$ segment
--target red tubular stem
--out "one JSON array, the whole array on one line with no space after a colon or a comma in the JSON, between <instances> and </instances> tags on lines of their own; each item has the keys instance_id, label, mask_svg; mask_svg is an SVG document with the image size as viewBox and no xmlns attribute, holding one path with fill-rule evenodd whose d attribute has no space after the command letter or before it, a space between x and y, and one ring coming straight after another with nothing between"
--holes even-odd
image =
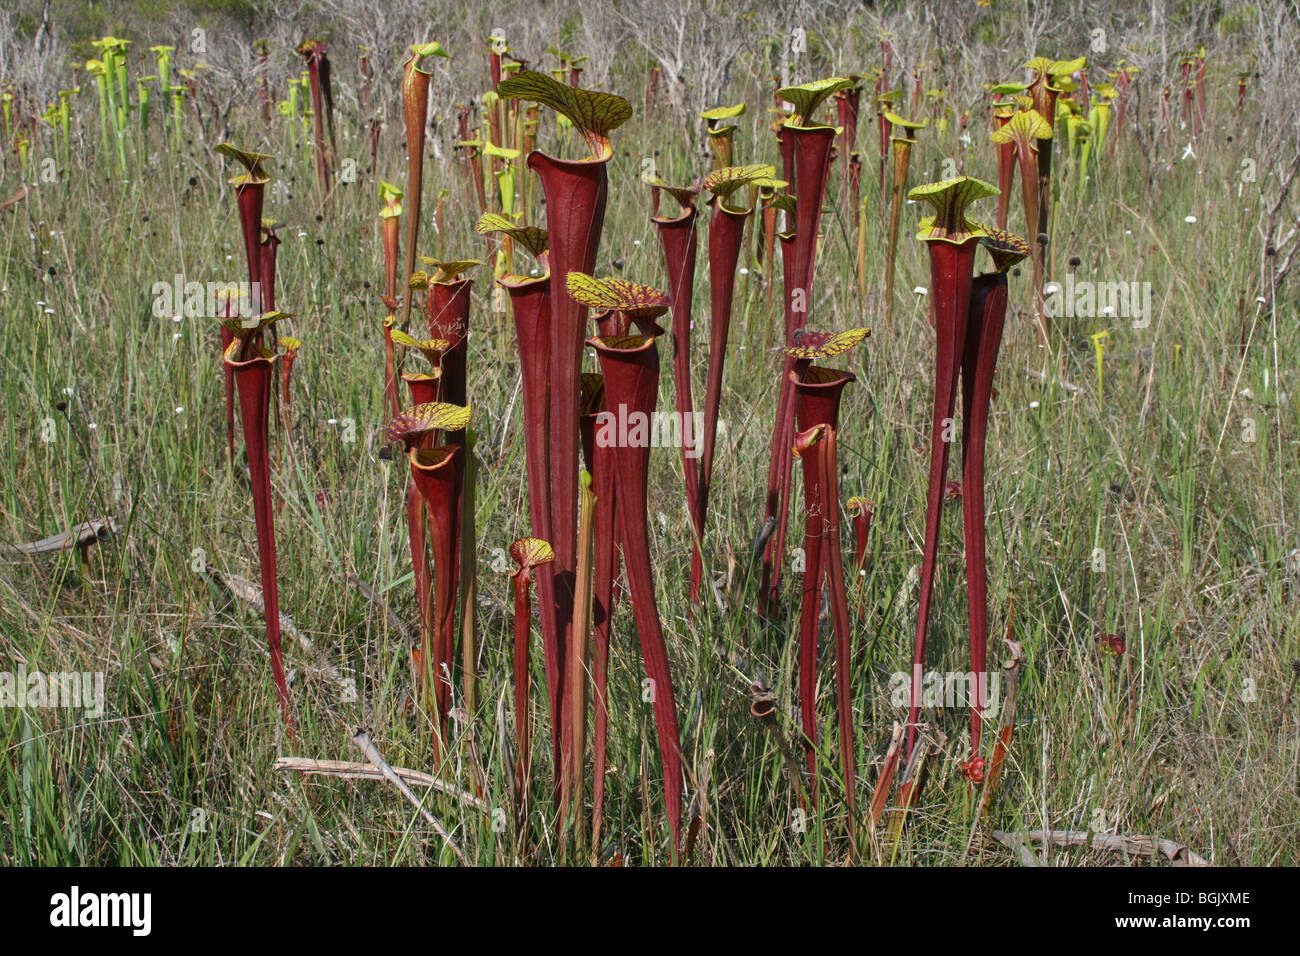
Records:
<instances>
[{"instance_id":1,"label":"red tubular stem","mask_svg":"<svg viewBox=\"0 0 1300 956\"><path fill-rule=\"evenodd\" d=\"M261 252L260 245L260 233L264 194L264 182L245 182L235 187L251 290L258 290L259 299L256 305L261 306L260 293ZM234 370L229 363L223 362L225 380L226 418L229 460L233 465L234 429ZM223 357L234 339L233 333L223 327L221 334L222 353Z\"/></svg>"},{"instance_id":2,"label":"red tubular stem","mask_svg":"<svg viewBox=\"0 0 1300 956\"><path fill-rule=\"evenodd\" d=\"M839 504L825 490L826 477L820 450L809 449L801 455L805 476L805 562L800 619L800 701L814 807L818 791L814 748L817 737L816 701L815 696L817 668L818 628L822 598L823 574L828 559L825 549L829 524L826 515ZM805 436L819 428L838 428L839 403L843 387L856 379L852 373L812 367L805 361L799 361L789 377L795 392L795 412L799 436ZM838 579L839 590L844 588L842 567ZM835 579L829 579L833 591L836 587Z\"/></svg>"},{"instance_id":3,"label":"red tubular stem","mask_svg":"<svg viewBox=\"0 0 1300 956\"><path fill-rule=\"evenodd\" d=\"M973 237L959 244L945 241L927 242L931 265L931 286L936 338L935 383L927 512L907 730L908 738L907 753L909 758L915 745L920 705L919 701L944 495L945 476L951 445L944 439L945 421L953 418L960 361L959 349L964 346L974 260L980 238Z\"/></svg>"},{"instance_id":4,"label":"red tubular stem","mask_svg":"<svg viewBox=\"0 0 1300 956\"><path fill-rule=\"evenodd\" d=\"M856 750L853 726L851 680L851 626L848 608L839 529L839 492L836 429L828 428L820 445L820 473L823 498L823 561L835 632L836 687L842 771L844 776L849 829L852 834L856 821Z\"/></svg>"},{"instance_id":5,"label":"red tubular stem","mask_svg":"<svg viewBox=\"0 0 1300 956\"><path fill-rule=\"evenodd\" d=\"M885 200L887 196L886 176L887 162L890 152L890 141L892 125L886 117L884 109L878 104L876 113L879 136L879 169L878 208L882 215L885 208Z\"/></svg>"},{"instance_id":6,"label":"red tubular stem","mask_svg":"<svg viewBox=\"0 0 1300 956\"><path fill-rule=\"evenodd\" d=\"M859 604L859 618L865 618L866 606L866 597L864 572L867 555L867 544L870 528L874 514L874 508L871 504L862 505L852 516L855 540L854 578L863 587L862 594Z\"/></svg>"},{"instance_id":7,"label":"red tubular stem","mask_svg":"<svg viewBox=\"0 0 1300 956\"><path fill-rule=\"evenodd\" d=\"M234 375L230 367L223 362L225 397L226 424L228 448L228 461L233 467L234 461L234 445L235 415L234 411L235 393ZM220 331L220 342L223 356L234 341L234 334L223 325Z\"/></svg>"},{"instance_id":8,"label":"red tubular stem","mask_svg":"<svg viewBox=\"0 0 1300 956\"><path fill-rule=\"evenodd\" d=\"M835 132L829 126L797 127L787 125L783 129L782 145L789 141L793 155L797 192L792 271L787 271L785 343L789 343L794 332L806 326L808 309L812 299L812 283L820 219ZM792 462L788 450L793 438L793 394L787 379L783 376L770 458L769 481L774 472L779 478L779 507L772 511L773 488L768 489L769 510L764 518L777 517L777 525L764 558L763 579L770 582L760 606L774 603L779 588L789 511L789 488ZM792 367L787 358L785 371L787 377Z\"/></svg>"},{"instance_id":9,"label":"red tubular stem","mask_svg":"<svg viewBox=\"0 0 1300 956\"><path fill-rule=\"evenodd\" d=\"M804 471L804 490L806 522L805 539L805 569L803 580L800 620L799 667L799 689L803 742L810 781L810 789L813 807L818 807L819 792L816 755L817 729L816 699L818 632L823 580L823 497L820 455L811 449L800 455Z\"/></svg>"},{"instance_id":10,"label":"red tubular stem","mask_svg":"<svg viewBox=\"0 0 1300 956\"><path fill-rule=\"evenodd\" d=\"M399 226L399 219L396 215L381 219L381 228L385 265L385 295L387 299L395 301L398 297L397 282L397 275L400 237Z\"/></svg>"},{"instance_id":11,"label":"red tubular stem","mask_svg":"<svg viewBox=\"0 0 1300 956\"><path fill-rule=\"evenodd\" d=\"M971 713L971 758L979 757L987 670L987 572L984 483L986 434L995 367L1003 331L1008 300L1007 278L1004 272L979 275L972 283L962 371L963 395L963 517L967 574L969 627L972 672L975 677Z\"/></svg>"},{"instance_id":12,"label":"red tubular stem","mask_svg":"<svg viewBox=\"0 0 1300 956\"><path fill-rule=\"evenodd\" d=\"M781 126L775 132L782 163L782 179L788 183L785 192L790 195L795 195L796 185L796 171L794 155L794 139L789 135L787 127Z\"/></svg>"},{"instance_id":13,"label":"red tubular stem","mask_svg":"<svg viewBox=\"0 0 1300 956\"><path fill-rule=\"evenodd\" d=\"M998 229L1005 229L1007 220L1011 188L1013 183L1016 163L1016 146L1014 142L997 144L997 162L999 195L997 199L996 224ZM1010 116L994 115L995 127L1000 128L1010 121Z\"/></svg>"},{"instance_id":14,"label":"red tubular stem","mask_svg":"<svg viewBox=\"0 0 1300 956\"><path fill-rule=\"evenodd\" d=\"M425 128L427 122L430 75L417 68L422 58L413 51L403 66L402 88L408 161L407 191L405 196L407 218L405 268L401 283L405 287L414 268L421 213ZM409 328L412 296L410 288L403 288L400 328L405 331Z\"/></svg>"},{"instance_id":15,"label":"red tubular stem","mask_svg":"<svg viewBox=\"0 0 1300 956\"><path fill-rule=\"evenodd\" d=\"M276 263L278 248L281 243L280 239L272 233L268 233L267 237L259 243L259 270L261 301L261 311L268 312L275 310L275 297Z\"/></svg>"},{"instance_id":16,"label":"red tubular stem","mask_svg":"<svg viewBox=\"0 0 1300 956\"><path fill-rule=\"evenodd\" d=\"M703 567L700 545L704 533L700 508L700 476L698 468L699 436L694 434L690 357L691 318L698 240L697 211L692 207L676 218L652 217L652 221L657 228L667 267L669 293L672 303L673 363L677 410L680 416L683 439L681 451L688 509L694 525L695 539L692 550L690 598L693 604L699 604ZM684 438L687 426L692 429L692 446L688 447Z\"/></svg>"},{"instance_id":17,"label":"red tubular stem","mask_svg":"<svg viewBox=\"0 0 1300 956\"><path fill-rule=\"evenodd\" d=\"M435 766L445 748L446 721L450 706L450 675L455 643L454 617L457 589L455 570L460 513L457 503L457 490L460 484L463 458L461 445L449 444L437 448L412 450L409 455L413 480L427 506L435 576L433 644L431 666L437 732L435 736Z\"/></svg>"},{"instance_id":18,"label":"red tubular stem","mask_svg":"<svg viewBox=\"0 0 1300 956\"><path fill-rule=\"evenodd\" d=\"M433 574L428 551L428 513L413 478L408 482L406 497L408 539L412 560L412 567L421 624L420 646L411 649L411 659L416 697L423 705L425 699L425 679L431 658L436 624L432 598ZM438 401L440 380L432 375L403 375L415 405ZM435 437L433 432L419 440L418 447L432 447Z\"/></svg>"},{"instance_id":19,"label":"red tubular stem","mask_svg":"<svg viewBox=\"0 0 1300 956\"><path fill-rule=\"evenodd\" d=\"M707 521L708 500L713 476L717 432L729 330L733 309L736 268L741 250L744 227L750 212L727 209L723 203L714 201L710 220L708 247L710 285L710 334L705 402L705 422L702 452L698 463L700 479L697 503L696 530L702 542ZM698 583L693 570L693 601L699 601Z\"/></svg>"},{"instance_id":20,"label":"red tubular stem","mask_svg":"<svg viewBox=\"0 0 1300 956\"><path fill-rule=\"evenodd\" d=\"M430 282L426 301L426 307L431 337L448 341L451 346L441 354L442 376L442 401L460 405L466 404L466 374L468 326L473 280L463 279L455 282ZM451 434L450 438L464 444L464 432Z\"/></svg>"},{"instance_id":21,"label":"red tubular stem","mask_svg":"<svg viewBox=\"0 0 1300 956\"><path fill-rule=\"evenodd\" d=\"M779 511L788 510L788 491L783 494L781 489L788 488L790 455L770 457L765 499L765 521L774 518ZM778 390L777 412L773 427L772 449L780 448L783 435L793 430L787 422L793 419L793 397L791 373L794 368L794 360L786 356ZM768 606L774 601L776 588L774 573L779 577L779 564L784 555L784 537L779 548L774 540L769 540L764 556L758 599L760 615L767 616L774 609ZM795 236L791 233L784 233L779 236L781 244L783 276L786 290L792 287L795 270ZM790 300L787 295L783 346L790 343L791 329Z\"/></svg>"},{"instance_id":22,"label":"red tubular stem","mask_svg":"<svg viewBox=\"0 0 1300 956\"><path fill-rule=\"evenodd\" d=\"M647 513L649 446L616 445L613 452L616 476L616 506L631 598L646 672L649 676L664 776L665 799L672 842L671 857L676 862L681 841L682 766L677 711L666 646L655 596L649 541ZM598 339L589 340L599 357L605 381L606 407L615 415L641 413L649 417L656 407L660 362L653 337L636 347L618 348L608 346Z\"/></svg>"},{"instance_id":23,"label":"red tubular stem","mask_svg":"<svg viewBox=\"0 0 1300 956\"><path fill-rule=\"evenodd\" d=\"M400 411L400 402L397 378L394 345L392 339L392 330L390 322L386 320L384 324L385 348L385 395L389 421Z\"/></svg>"},{"instance_id":24,"label":"red tubular stem","mask_svg":"<svg viewBox=\"0 0 1300 956\"><path fill-rule=\"evenodd\" d=\"M309 74L313 116L312 128L315 147L318 179L324 196L328 197L332 187L331 168L331 156L325 141L325 134L322 123L328 116L332 131L332 116L328 115L323 96L322 74L328 80L328 62L325 55L325 46L317 41L305 53Z\"/></svg>"},{"instance_id":25,"label":"red tubular stem","mask_svg":"<svg viewBox=\"0 0 1300 956\"><path fill-rule=\"evenodd\" d=\"M440 400L462 406L467 404L467 359L472 280L463 279L451 282L430 282L426 298L426 310L432 338L450 341L450 347L441 354ZM454 581L462 582L466 592L471 586L470 577L462 575L460 565L465 542L462 538L464 530L474 531L466 513L465 480L471 451L467 444L467 434L464 430L448 434L447 442L461 446L464 451L457 473L455 502L458 516L450 576ZM462 616L472 612L468 593L460 593ZM464 674L465 688L473 687L473 674ZM471 695L466 693L467 705Z\"/></svg>"},{"instance_id":26,"label":"red tubular stem","mask_svg":"<svg viewBox=\"0 0 1300 956\"><path fill-rule=\"evenodd\" d=\"M265 620L272 672L285 722L292 734L293 722L282 660L275 537L270 482L268 420L275 358L259 357L240 362L225 360L226 367L233 373L237 387L250 473L258 547Z\"/></svg>"},{"instance_id":27,"label":"red tubular stem","mask_svg":"<svg viewBox=\"0 0 1300 956\"><path fill-rule=\"evenodd\" d=\"M549 407L549 458L546 471L549 481L551 536L545 536L555 550L554 575L540 578L538 592L543 614L554 616L560 648L569 646L576 572L581 359L586 330L587 308L568 296L566 278L573 270L593 275L608 192L607 160L569 161L535 151L528 156L528 164L540 178L545 197L552 283L550 304L552 344L546 385ZM556 729L563 742L568 740L561 720ZM563 674L563 656L557 679Z\"/></svg>"},{"instance_id":28,"label":"red tubular stem","mask_svg":"<svg viewBox=\"0 0 1300 956\"><path fill-rule=\"evenodd\" d=\"M497 280L511 298L519 354L522 385L527 485L532 536L553 543L549 476L551 467L551 440L549 395L552 336L551 282L549 275L532 279L510 276ZM548 701L553 726L552 755L557 774L560 766L560 728L562 721L563 648L561 632L552 597L555 591L553 561L536 568Z\"/></svg>"},{"instance_id":29,"label":"red tubular stem","mask_svg":"<svg viewBox=\"0 0 1300 956\"><path fill-rule=\"evenodd\" d=\"M593 595L592 617L593 643L592 670L594 718L593 725L593 749L594 753L592 822L593 844L598 845L602 826L607 758L608 722L609 715L607 693L610 638L614 607L614 588L619 556L616 501L617 497L614 451L612 446L594 441L597 415L593 413L582 416L582 439L585 462L593 477L593 490L597 497L594 528Z\"/></svg>"},{"instance_id":30,"label":"red tubular stem","mask_svg":"<svg viewBox=\"0 0 1300 956\"><path fill-rule=\"evenodd\" d=\"M842 173L844 181L845 197L844 205L848 209L856 210L856 205L859 194L858 188L859 182L854 170L855 163L860 170L860 163L855 155L856 145L856 133L858 121L861 89L855 86L850 89L840 92L836 97L837 120L843 131L841 146ZM854 198L854 203L851 207L847 201L850 195Z\"/></svg>"}]
</instances>

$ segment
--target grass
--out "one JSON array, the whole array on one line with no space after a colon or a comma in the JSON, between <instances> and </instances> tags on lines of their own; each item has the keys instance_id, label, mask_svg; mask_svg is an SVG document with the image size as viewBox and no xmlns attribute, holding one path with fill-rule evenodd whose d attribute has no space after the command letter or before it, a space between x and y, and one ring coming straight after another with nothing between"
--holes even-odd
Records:
<instances>
[{"instance_id":1,"label":"grass","mask_svg":"<svg viewBox=\"0 0 1300 956\"><path fill-rule=\"evenodd\" d=\"M114 514L124 533L77 558L0 558L0 669L104 671L107 706L98 719L62 709L0 707L0 862L56 864L419 864L455 862L419 813L387 784L275 771L277 755L363 760L348 739L362 725L394 767L430 768L429 721L408 711L405 648L382 614L344 581L352 573L371 583L410 626L417 621L402 507L405 465L380 459L383 357L378 178L400 179L399 116L391 113L379 167L317 209L311 156L281 121L266 135L252 105L235 115L235 142L273 146L287 195L268 187L267 214L285 220L277 297L305 343L294 370L294 446L273 433L282 606L314 649L286 640L298 736L283 739L260 619L233 601L205 569L257 579L253 518L244 468L227 466L215 319L153 317L153 282L241 279L243 263L235 205L221 164L200 141L171 154L161 140L133 148L125 175L95 150L94 120L83 114L72 170L1 214L0 542L31 541L100 514ZM1013 599L1015 637L1027 651L1014 748L986 827L1084 829L1175 838L1220 865L1300 862L1297 722L1280 710L1298 645L1296 348L1295 291L1282 289L1274 312L1257 304L1259 183L1238 196L1240 149L1221 145L1236 88L1223 84L1194 161L1158 138L1146 164L1130 136L1080 197L1068 178L1053 213L1049 276L1102 280L1152 283L1151 327L1111 318L1058 320L1063 365L1044 379L1028 315L1028 269L1014 279L988 439L990 632L1000 635ZM786 574L781 617L765 629L755 615L747 548L757 529L779 365L758 270L742 261L706 550L716 572L733 565L728 608L687 606L691 535L677 450L653 453L649 504L658 590L679 701L689 793L706 817L693 863L812 864L849 857L831 705L834 678L829 620L822 629L823 815L800 814L780 753L748 710L750 681L764 679L776 690L782 727L793 731L798 575ZM855 294L856 234L838 211L825 216L810 323L820 329L872 325L842 407L841 490L877 501L855 637L854 703L863 807L894 722L907 713L890 699L891 673L908 670L923 522L932 346L924 297L907 291L929 280L909 205L900 242L897 318L883 328L883 238L868 241L869 297ZM534 809L518 830L509 811L511 637L510 542L528 533L518 369L508 316L493 314L484 276L477 279L469 371L481 467L478 497L480 709L459 719L445 778L507 812L482 812L416 787L474 864L584 862L559 844L549 810L549 732L538 649L534 649ZM601 861L668 862L654 728L628 603L615 620L610 672L610 768ZM899 842L861 838L861 860L904 864L1014 863L1012 853L970 837L978 801L960 777L966 713L960 708L924 714L948 739ZM667 287L639 163L654 147L670 182L700 173L681 146L668 148L642 110L618 132L599 271ZM967 670L960 512L949 506L944 519L929 666L946 672ZM428 164L426 196L450 189L442 246L426 224L421 254L483 256L465 183L449 163ZM994 180L994 151L975 112L970 143L925 129L913 159L913 184L934 179L949 156L961 172ZM707 270L700 254L693 379L701 394L707 350ZM742 118L736 161L776 160L775 144L752 116ZM344 115L339 153L368 158L368 134ZM1115 862L1115 857L1076 848L1042 853L1059 863ZM1090 333L1110 329L1099 394ZM1123 659L1098 653L1101 633L1126 637ZM660 409L674 407L666 340ZM0 188L8 196L19 183L11 155ZM1251 342L1237 352L1242 294ZM867 227L882 235L871 194ZM838 163L827 204L838 210Z\"/></svg>"}]
</instances>

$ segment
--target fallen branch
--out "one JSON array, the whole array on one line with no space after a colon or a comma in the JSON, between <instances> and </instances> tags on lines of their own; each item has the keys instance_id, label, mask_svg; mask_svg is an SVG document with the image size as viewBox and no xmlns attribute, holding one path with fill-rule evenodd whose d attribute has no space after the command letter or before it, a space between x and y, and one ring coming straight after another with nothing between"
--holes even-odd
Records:
<instances>
[{"instance_id":1,"label":"fallen branch","mask_svg":"<svg viewBox=\"0 0 1300 956\"><path fill-rule=\"evenodd\" d=\"M18 190L2 201L0 201L0 212L15 205L26 197L28 192L27 185L22 185Z\"/></svg>"},{"instance_id":2,"label":"fallen branch","mask_svg":"<svg viewBox=\"0 0 1300 956\"><path fill-rule=\"evenodd\" d=\"M888 836L891 843L897 843L907 818L917 802L924 773L925 764L928 756L941 754L947 742L946 736L940 732L937 739L928 737L927 727L918 724L918 733L926 735L906 761L900 781L899 801L888 827Z\"/></svg>"},{"instance_id":3,"label":"fallen branch","mask_svg":"<svg viewBox=\"0 0 1300 956\"><path fill-rule=\"evenodd\" d=\"M346 779L386 779L385 774L375 766L365 763L297 757L279 757L272 768L279 771L296 771L306 775L320 775ZM404 781L410 784L426 787L455 798L462 804L487 814L491 814L491 808L484 800L450 785L424 772L393 766L392 771Z\"/></svg>"},{"instance_id":4,"label":"fallen branch","mask_svg":"<svg viewBox=\"0 0 1300 956\"><path fill-rule=\"evenodd\" d=\"M261 588L239 575L212 570L211 574L212 578L227 589L231 595L258 614L265 614L263 598ZM282 610L279 614L280 631L286 636L296 641L303 652L318 657L320 656L311 640L299 630L291 619ZM343 679L339 671L333 665L318 662L316 666L318 671L334 683L341 684Z\"/></svg>"},{"instance_id":5,"label":"fallen branch","mask_svg":"<svg viewBox=\"0 0 1300 956\"><path fill-rule=\"evenodd\" d=\"M348 584L375 606L386 618L390 627L406 642L407 646L414 646L413 638L409 628L391 608L383 596L368 583L354 573L348 572L345 577Z\"/></svg>"},{"instance_id":6,"label":"fallen branch","mask_svg":"<svg viewBox=\"0 0 1300 956\"><path fill-rule=\"evenodd\" d=\"M1010 639L1012 625L1009 619L1007 627L1008 636L1003 640L1008 649L1008 657L1003 662L1006 679L1006 690L1001 711L997 743L981 795L979 816L986 812L1001 775L1005 760L1010 748L1014 732L1020 670L1025 658L1022 645Z\"/></svg>"},{"instance_id":7,"label":"fallen branch","mask_svg":"<svg viewBox=\"0 0 1300 956\"><path fill-rule=\"evenodd\" d=\"M870 805L868 821L870 830L874 833L884 813L894 777L898 767L904 735L904 730L900 723L894 722L891 739Z\"/></svg>"},{"instance_id":8,"label":"fallen branch","mask_svg":"<svg viewBox=\"0 0 1300 956\"><path fill-rule=\"evenodd\" d=\"M467 862L462 852L442 825L424 806L402 779L384 759L372 741L369 731L363 728L358 728L351 737L352 743L359 748L373 766L379 770L384 778L393 784L420 813L435 832L463 864Z\"/></svg>"},{"instance_id":9,"label":"fallen branch","mask_svg":"<svg viewBox=\"0 0 1300 956\"><path fill-rule=\"evenodd\" d=\"M0 544L0 553L33 556L62 552L72 547L84 549L90 545L117 535L121 532L112 516L95 518L76 525L64 532L35 541L14 545Z\"/></svg>"},{"instance_id":10,"label":"fallen branch","mask_svg":"<svg viewBox=\"0 0 1300 956\"><path fill-rule=\"evenodd\" d=\"M1061 847L1090 845L1092 849L1145 858L1163 857L1174 866L1208 867L1210 863L1180 842L1148 836L1130 836L1119 834L1090 834L1086 831L1057 830L1047 831L1038 830L1020 834L1012 834L996 830L991 832L990 837L999 844L1014 850L1022 840Z\"/></svg>"}]
</instances>

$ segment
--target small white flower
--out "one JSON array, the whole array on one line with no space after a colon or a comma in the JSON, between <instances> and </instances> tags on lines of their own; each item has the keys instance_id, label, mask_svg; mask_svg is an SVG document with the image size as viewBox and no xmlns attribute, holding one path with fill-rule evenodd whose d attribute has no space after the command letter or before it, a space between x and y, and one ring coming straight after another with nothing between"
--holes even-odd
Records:
<instances>
[{"instance_id":1,"label":"small white flower","mask_svg":"<svg viewBox=\"0 0 1300 956\"><path fill-rule=\"evenodd\" d=\"M233 256L229 254L225 257L227 261L230 261L233 257Z\"/></svg>"},{"instance_id":2,"label":"small white flower","mask_svg":"<svg viewBox=\"0 0 1300 956\"><path fill-rule=\"evenodd\" d=\"M1130 230L1125 230L1125 234L1128 235L1132 235L1132 231Z\"/></svg>"},{"instance_id":3,"label":"small white flower","mask_svg":"<svg viewBox=\"0 0 1300 956\"><path fill-rule=\"evenodd\" d=\"M1248 401L1253 399L1253 392L1250 388L1246 388L1239 391L1239 396L1243 399Z\"/></svg>"},{"instance_id":4,"label":"small white flower","mask_svg":"<svg viewBox=\"0 0 1300 956\"><path fill-rule=\"evenodd\" d=\"M173 322L179 324L183 318L182 314L177 314L172 317Z\"/></svg>"},{"instance_id":5,"label":"small white flower","mask_svg":"<svg viewBox=\"0 0 1300 956\"><path fill-rule=\"evenodd\" d=\"M1197 217L1193 215L1189 215L1185 217L1185 223L1191 224L1195 224L1197 221Z\"/></svg>"},{"instance_id":6,"label":"small white flower","mask_svg":"<svg viewBox=\"0 0 1300 956\"><path fill-rule=\"evenodd\" d=\"M336 425L337 423L337 419L332 418L328 420L327 424L332 425Z\"/></svg>"},{"instance_id":7,"label":"small white flower","mask_svg":"<svg viewBox=\"0 0 1300 956\"><path fill-rule=\"evenodd\" d=\"M928 294L927 288L923 286L916 286L913 290L914 294L920 296L924 296Z\"/></svg>"},{"instance_id":8,"label":"small white flower","mask_svg":"<svg viewBox=\"0 0 1300 956\"><path fill-rule=\"evenodd\" d=\"M749 274L749 270L743 267L739 270L738 274L743 276Z\"/></svg>"},{"instance_id":9,"label":"small white flower","mask_svg":"<svg viewBox=\"0 0 1300 956\"><path fill-rule=\"evenodd\" d=\"M92 422L88 424L88 429L93 430L97 430L98 425Z\"/></svg>"},{"instance_id":10,"label":"small white flower","mask_svg":"<svg viewBox=\"0 0 1300 956\"><path fill-rule=\"evenodd\" d=\"M1056 282L1049 282L1044 288L1044 295L1051 295L1061 292L1061 288Z\"/></svg>"},{"instance_id":11,"label":"small white flower","mask_svg":"<svg viewBox=\"0 0 1300 956\"><path fill-rule=\"evenodd\" d=\"M174 410L175 414L181 414L185 411L184 406L176 406Z\"/></svg>"},{"instance_id":12,"label":"small white flower","mask_svg":"<svg viewBox=\"0 0 1300 956\"><path fill-rule=\"evenodd\" d=\"M1266 304L1266 299L1262 296L1257 296L1255 301L1260 304Z\"/></svg>"},{"instance_id":13,"label":"small white flower","mask_svg":"<svg viewBox=\"0 0 1300 956\"><path fill-rule=\"evenodd\" d=\"M1029 407L1031 410L1036 409L1041 406L1038 401L1030 401Z\"/></svg>"},{"instance_id":14,"label":"small white flower","mask_svg":"<svg viewBox=\"0 0 1300 956\"><path fill-rule=\"evenodd\" d=\"M634 246L638 247L642 245L642 241L638 239L633 241Z\"/></svg>"},{"instance_id":15,"label":"small white flower","mask_svg":"<svg viewBox=\"0 0 1300 956\"><path fill-rule=\"evenodd\" d=\"M1102 308L1102 314L1104 315L1112 316L1116 313L1114 307L1108 305Z\"/></svg>"},{"instance_id":16,"label":"small white flower","mask_svg":"<svg viewBox=\"0 0 1300 956\"><path fill-rule=\"evenodd\" d=\"M51 308L47 308L44 310L44 314L49 315L55 315L55 310Z\"/></svg>"},{"instance_id":17,"label":"small white flower","mask_svg":"<svg viewBox=\"0 0 1300 956\"><path fill-rule=\"evenodd\" d=\"M178 332L174 332L172 338L173 344L182 338L182 333Z\"/></svg>"},{"instance_id":18,"label":"small white flower","mask_svg":"<svg viewBox=\"0 0 1300 956\"><path fill-rule=\"evenodd\" d=\"M43 306L47 305L46 304L45 300L37 300L35 304L39 307Z\"/></svg>"},{"instance_id":19,"label":"small white flower","mask_svg":"<svg viewBox=\"0 0 1300 956\"><path fill-rule=\"evenodd\" d=\"M69 386L63 389L63 394L70 396L74 394L73 388Z\"/></svg>"},{"instance_id":20,"label":"small white flower","mask_svg":"<svg viewBox=\"0 0 1300 956\"><path fill-rule=\"evenodd\" d=\"M303 238L307 237L307 233L304 231L299 231L297 235L298 235L299 238Z\"/></svg>"}]
</instances>

